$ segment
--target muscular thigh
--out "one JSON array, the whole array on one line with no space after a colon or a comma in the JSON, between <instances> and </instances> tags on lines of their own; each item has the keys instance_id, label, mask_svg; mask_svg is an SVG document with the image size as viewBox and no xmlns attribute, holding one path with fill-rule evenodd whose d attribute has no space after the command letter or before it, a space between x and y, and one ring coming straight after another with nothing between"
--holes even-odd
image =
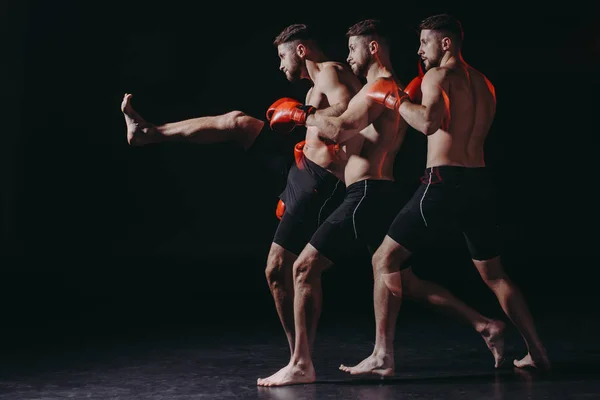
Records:
<instances>
[{"instance_id":1,"label":"muscular thigh","mask_svg":"<svg viewBox=\"0 0 600 400\"><path fill-rule=\"evenodd\" d=\"M463 191L461 198L461 205L459 217L460 226L473 259L478 260L486 260L491 259L499 255L501 250L501 233L498 223L496 203L496 194L494 188L488 180L473 182Z\"/></svg>"}]
</instances>

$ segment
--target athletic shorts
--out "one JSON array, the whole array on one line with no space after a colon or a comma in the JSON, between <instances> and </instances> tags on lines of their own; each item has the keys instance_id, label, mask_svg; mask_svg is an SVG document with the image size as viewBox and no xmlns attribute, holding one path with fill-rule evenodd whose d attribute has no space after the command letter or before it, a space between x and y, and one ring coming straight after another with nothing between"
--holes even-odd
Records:
<instances>
[{"instance_id":1,"label":"athletic shorts","mask_svg":"<svg viewBox=\"0 0 600 400\"><path fill-rule=\"evenodd\" d=\"M300 162L300 168L294 163L291 167L288 175L286 187L279 197L285 203L285 211L275 233L273 241L292 253L299 255L309 241L317 228L342 201L344 193L344 184L333 174L305 157L301 157Z\"/></svg>"},{"instance_id":2,"label":"athletic shorts","mask_svg":"<svg viewBox=\"0 0 600 400\"><path fill-rule=\"evenodd\" d=\"M472 258L476 260L487 260L500 255L500 234L497 221L495 191L488 169L484 167L472 168L457 166L436 166L425 170L420 186L409 201L396 216L389 229L388 236L413 253L425 247L435 230L452 231L459 230L463 234Z\"/></svg>"},{"instance_id":3,"label":"athletic shorts","mask_svg":"<svg viewBox=\"0 0 600 400\"><path fill-rule=\"evenodd\" d=\"M364 246L372 255L382 242L394 217L402 206L399 187L394 181L386 180L363 180L352 184L346 188L346 194L343 201L319 227L310 240L310 244L331 261L335 263L347 257L359 246Z\"/></svg>"}]
</instances>

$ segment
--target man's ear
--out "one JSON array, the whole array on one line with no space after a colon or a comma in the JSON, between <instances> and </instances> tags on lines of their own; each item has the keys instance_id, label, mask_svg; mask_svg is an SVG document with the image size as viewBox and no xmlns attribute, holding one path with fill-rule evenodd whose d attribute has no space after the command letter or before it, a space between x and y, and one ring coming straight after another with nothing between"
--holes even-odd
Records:
<instances>
[{"instance_id":1,"label":"man's ear","mask_svg":"<svg viewBox=\"0 0 600 400\"><path fill-rule=\"evenodd\" d=\"M370 42L368 46L370 53L373 54L377 53L379 49L379 46L378 42L373 40L373 41Z\"/></svg>"},{"instance_id":2,"label":"man's ear","mask_svg":"<svg viewBox=\"0 0 600 400\"><path fill-rule=\"evenodd\" d=\"M307 53L307 49L305 45L301 43L299 44L298 44L296 48L296 52L299 57L303 58L305 57Z\"/></svg>"},{"instance_id":3,"label":"man's ear","mask_svg":"<svg viewBox=\"0 0 600 400\"><path fill-rule=\"evenodd\" d=\"M452 39L449 37L443 37L441 43L442 49L445 51L449 50L452 44Z\"/></svg>"}]
</instances>

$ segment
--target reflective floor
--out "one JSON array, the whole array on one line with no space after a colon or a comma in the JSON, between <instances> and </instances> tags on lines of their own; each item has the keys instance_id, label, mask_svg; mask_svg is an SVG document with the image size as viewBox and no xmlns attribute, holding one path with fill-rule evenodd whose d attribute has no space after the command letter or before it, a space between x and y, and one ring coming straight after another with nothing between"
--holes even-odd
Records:
<instances>
[{"instance_id":1,"label":"reflective floor","mask_svg":"<svg viewBox=\"0 0 600 400\"><path fill-rule=\"evenodd\" d=\"M269 319L259 324L248 324L243 321L213 322L200 326L169 325L158 328L132 328L124 325L76 327L68 326L38 338L33 330L24 331L15 326L5 334L0 374L0 399L177 399L421 399L585 399L600 398L600 348L596 333L600 325L595 315L559 312L538 317L538 325L554 367L552 373L544 374L509 367L498 371L493 369L493 359L479 336L468 327L454 320L433 313L407 312L399 318L396 342L396 376L385 380L352 378L337 369L340 363L353 364L370 354L373 342L373 320L364 316L337 318L331 315L323 315L315 349L315 363L318 381L314 384L275 388L256 387L256 379L274 373L287 362L288 351L284 336L277 322ZM517 357L524 355L524 345L515 330L509 326L506 335L506 356Z\"/></svg>"}]
</instances>

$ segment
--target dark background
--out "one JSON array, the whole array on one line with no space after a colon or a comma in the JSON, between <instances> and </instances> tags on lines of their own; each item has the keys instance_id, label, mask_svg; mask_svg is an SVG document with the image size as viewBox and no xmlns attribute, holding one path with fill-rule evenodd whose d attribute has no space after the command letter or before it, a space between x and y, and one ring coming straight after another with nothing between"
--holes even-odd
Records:
<instances>
[{"instance_id":1,"label":"dark background","mask_svg":"<svg viewBox=\"0 0 600 400\"><path fill-rule=\"evenodd\" d=\"M303 4L284 4L141 2L121 4L67 1L10 2L2 4L3 45L2 198L2 248L0 290L5 327L55 329L64 326L113 326L211 323L223 317L259 324L262 319L277 320L264 275L266 257L277 222L273 212L283 183L250 163L236 146L225 144L205 146L173 143L131 148L125 141L125 126L119 106L124 92L133 93L133 107L149 121L157 124L239 109L258 118L280 96L304 97L308 84L290 84L278 69L279 62L272 40L288 24L303 22L322 28L324 50L334 59L344 61L347 54L346 28L365 18L380 18L397 27L393 48L393 61L398 77L407 82L417 74L418 22L432 13L450 12L461 20L465 30L464 59L487 75L496 86L499 108L485 154L499 189L507 271L522 287L536 312L551 312L556 307L577 307L595 304L596 246L595 218L597 175L593 158L599 79L600 35L597 30L598 16L592 5L564 4L558 8L480 3L476 8L429 2L416 6L400 2L345 6L332 13ZM458 243L449 241L418 270L422 276L439 281L490 315L500 312ZM371 268L365 254L359 253L324 274L325 313L371 313ZM424 166L424 137L412 131L399 157L396 170L399 183L411 190Z\"/></svg>"}]
</instances>

